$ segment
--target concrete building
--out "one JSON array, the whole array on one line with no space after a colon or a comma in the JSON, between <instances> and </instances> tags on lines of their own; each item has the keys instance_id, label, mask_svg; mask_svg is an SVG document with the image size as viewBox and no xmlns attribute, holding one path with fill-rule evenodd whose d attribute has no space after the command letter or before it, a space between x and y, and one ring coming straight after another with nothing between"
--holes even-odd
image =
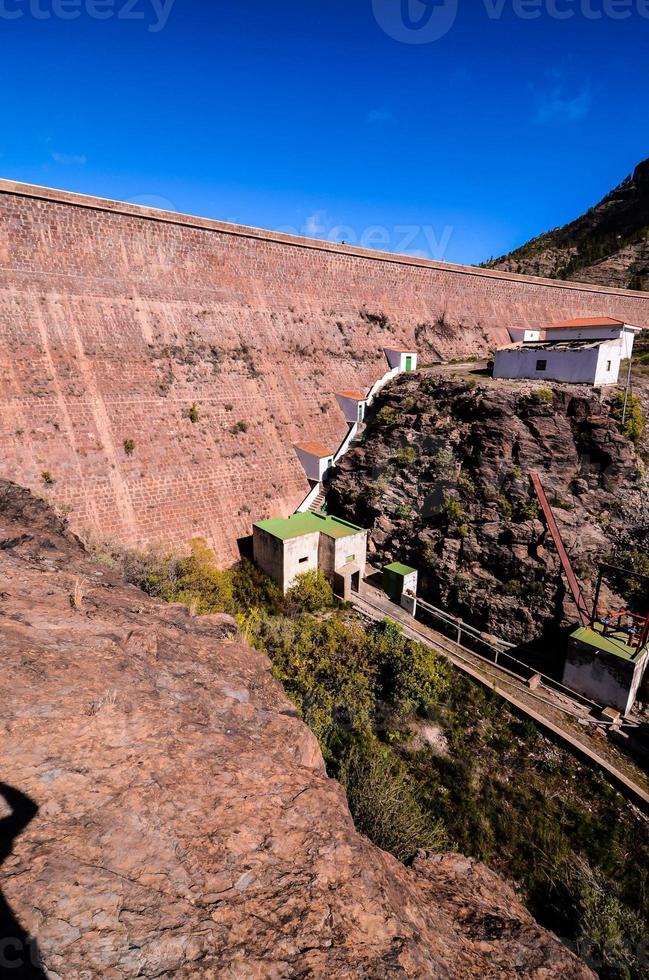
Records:
<instances>
[{"instance_id":1,"label":"concrete building","mask_svg":"<svg viewBox=\"0 0 649 980\"><path fill-rule=\"evenodd\" d=\"M632 356L635 336L642 329L608 317L569 320L537 328L510 328L509 332L514 343L495 352L493 377L503 379L525 379L550 380L597 386L609 385L618 383L621 361Z\"/></svg>"},{"instance_id":2,"label":"concrete building","mask_svg":"<svg viewBox=\"0 0 649 980\"><path fill-rule=\"evenodd\" d=\"M392 347L387 347L384 351L391 369L398 369L402 372L409 372L417 369L418 357L417 350Z\"/></svg>"},{"instance_id":3,"label":"concrete building","mask_svg":"<svg viewBox=\"0 0 649 980\"><path fill-rule=\"evenodd\" d=\"M365 570L367 542L367 532L353 524L319 513L306 512L295 514L287 518L274 518L253 524L253 546L254 560L286 593L299 574L319 568L333 585L335 594L347 600L353 591L358 592Z\"/></svg>"},{"instance_id":4,"label":"concrete building","mask_svg":"<svg viewBox=\"0 0 649 980\"><path fill-rule=\"evenodd\" d=\"M334 465L334 452L318 442L307 442L294 445L295 451L303 467L308 480L312 482L319 483L323 480Z\"/></svg>"},{"instance_id":5,"label":"concrete building","mask_svg":"<svg viewBox=\"0 0 649 980\"><path fill-rule=\"evenodd\" d=\"M334 395L344 415L346 421L351 424L364 421L366 411L368 402L366 395L358 391L348 390L338 392Z\"/></svg>"},{"instance_id":6,"label":"concrete building","mask_svg":"<svg viewBox=\"0 0 649 980\"><path fill-rule=\"evenodd\" d=\"M399 604L411 614L415 615L417 600L418 574L416 569L398 562L383 567L382 574L383 589L392 601Z\"/></svg>"},{"instance_id":7,"label":"concrete building","mask_svg":"<svg viewBox=\"0 0 649 980\"><path fill-rule=\"evenodd\" d=\"M628 633L622 632L605 632L600 623L596 623L591 627L580 627L571 635L567 653L563 676L563 684L604 706L615 708L625 715L630 711L643 678L649 655L649 648L646 644L642 647L630 646Z\"/></svg>"}]
</instances>

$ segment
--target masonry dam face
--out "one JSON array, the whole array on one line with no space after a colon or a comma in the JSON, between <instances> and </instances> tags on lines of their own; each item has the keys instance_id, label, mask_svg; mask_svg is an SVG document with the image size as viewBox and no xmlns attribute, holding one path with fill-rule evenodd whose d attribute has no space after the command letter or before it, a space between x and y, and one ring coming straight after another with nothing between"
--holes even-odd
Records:
<instances>
[{"instance_id":1,"label":"masonry dam face","mask_svg":"<svg viewBox=\"0 0 649 980\"><path fill-rule=\"evenodd\" d=\"M610 315L642 326L649 324L649 296L628 291L547 281L365 251L0 180L0 475L33 489L69 511L71 526L83 535L134 546L159 543L182 548L193 536L206 536L223 564L237 558L237 539L249 534L253 520L290 513L310 489L291 444L314 439L334 449L348 430L333 392L369 386L387 370L382 348L393 345L419 349L422 364L443 357L480 354L508 340L507 327L586 315Z\"/></svg>"}]
</instances>

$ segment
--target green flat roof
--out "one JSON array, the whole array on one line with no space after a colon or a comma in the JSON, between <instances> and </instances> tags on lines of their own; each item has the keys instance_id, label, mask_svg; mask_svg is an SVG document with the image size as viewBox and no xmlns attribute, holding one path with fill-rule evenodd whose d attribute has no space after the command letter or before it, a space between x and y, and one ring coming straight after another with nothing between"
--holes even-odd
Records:
<instances>
[{"instance_id":1,"label":"green flat roof","mask_svg":"<svg viewBox=\"0 0 649 980\"><path fill-rule=\"evenodd\" d=\"M306 511L308 512L294 514L287 518L272 518L255 523L254 526L281 540L287 540L312 533L320 532L332 538L341 538L353 535L363 531L363 529L346 521L323 514Z\"/></svg>"},{"instance_id":2,"label":"green flat roof","mask_svg":"<svg viewBox=\"0 0 649 980\"><path fill-rule=\"evenodd\" d=\"M593 628L581 627L571 634L571 638L628 661L632 662L638 660L647 648L640 649L628 645L625 641L625 634L602 636L602 624L596 623Z\"/></svg>"},{"instance_id":3,"label":"green flat roof","mask_svg":"<svg viewBox=\"0 0 649 980\"><path fill-rule=\"evenodd\" d=\"M397 562L384 566L384 571L393 572L401 576L405 576L417 571L417 570L404 564Z\"/></svg>"}]
</instances>

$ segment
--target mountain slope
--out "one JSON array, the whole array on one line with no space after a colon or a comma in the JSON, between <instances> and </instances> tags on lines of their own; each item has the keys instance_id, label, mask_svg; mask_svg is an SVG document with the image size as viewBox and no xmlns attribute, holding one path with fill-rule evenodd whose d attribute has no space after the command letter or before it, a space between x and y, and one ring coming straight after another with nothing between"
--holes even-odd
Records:
<instances>
[{"instance_id":1,"label":"mountain slope","mask_svg":"<svg viewBox=\"0 0 649 980\"><path fill-rule=\"evenodd\" d=\"M498 270L626 288L649 289L649 159L638 165L632 175L627 178L598 204L573 222L540 235L509 254L485 263L486 267Z\"/></svg>"}]
</instances>

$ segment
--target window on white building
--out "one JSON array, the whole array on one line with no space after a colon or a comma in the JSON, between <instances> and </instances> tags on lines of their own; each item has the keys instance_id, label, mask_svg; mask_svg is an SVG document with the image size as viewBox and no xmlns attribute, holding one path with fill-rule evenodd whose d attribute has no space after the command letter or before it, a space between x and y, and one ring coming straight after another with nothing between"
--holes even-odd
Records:
<instances>
[{"instance_id":1,"label":"window on white building","mask_svg":"<svg viewBox=\"0 0 649 980\"><path fill-rule=\"evenodd\" d=\"M547 360L543 359L539 359L536 363L536 371L545 371L547 367Z\"/></svg>"},{"instance_id":2,"label":"window on white building","mask_svg":"<svg viewBox=\"0 0 649 980\"><path fill-rule=\"evenodd\" d=\"M308 562L308 556L299 559L299 563L302 564Z\"/></svg>"},{"instance_id":3,"label":"window on white building","mask_svg":"<svg viewBox=\"0 0 649 980\"><path fill-rule=\"evenodd\" d=\"M612 364L611 360L608 360L606 363L606 371L607 373L611 371Z\"/></svg>"}]
</instances>

